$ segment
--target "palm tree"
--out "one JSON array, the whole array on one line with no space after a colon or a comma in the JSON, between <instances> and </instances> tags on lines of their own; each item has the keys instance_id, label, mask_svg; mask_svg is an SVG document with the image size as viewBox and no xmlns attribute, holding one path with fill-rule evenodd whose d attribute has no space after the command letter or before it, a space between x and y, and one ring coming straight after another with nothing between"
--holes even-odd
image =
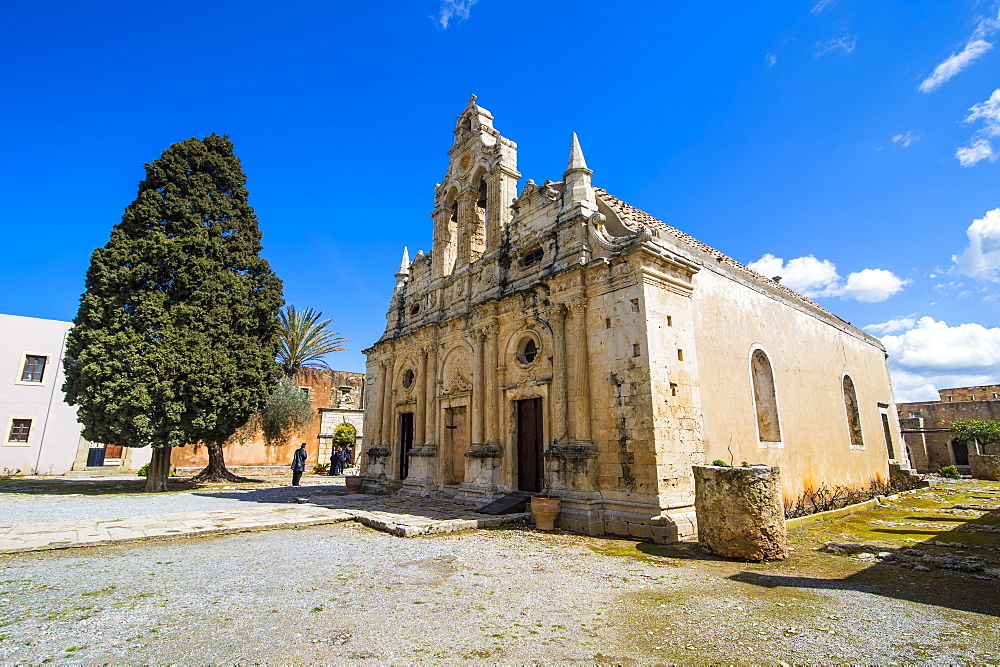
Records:
<instances>
[{"instance_id":1,"label":"palm tree","mask_svg":"<svg viewBox=\"0 0 1000 667\"><path fill-rule=\"evenodd\" d=\"M301 311L288 304L279 314L281 340L277 360L284 370L287 377L295 377L301 370L309 368L330 368L323 357L329 353L347 350L342 345L348 341L336 332L329 331L327 327L332 323L332 319L320 321L323 313L312 308L307 308Z\"/></svg>"}]
</instances>

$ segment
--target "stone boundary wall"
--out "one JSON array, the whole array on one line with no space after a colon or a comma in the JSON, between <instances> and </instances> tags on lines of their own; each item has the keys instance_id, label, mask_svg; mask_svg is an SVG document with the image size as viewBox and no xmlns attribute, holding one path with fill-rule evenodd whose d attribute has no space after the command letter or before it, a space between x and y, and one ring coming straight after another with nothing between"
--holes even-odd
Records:
<instances>
[{"instance_id":1,"label":"stone boundary wall","mask_svg":"<svg viewBox=\"0 0 1000 667\"><path fill-rule=\"evenodd\" d=\"M1000 455L970 454L969 459L972 477L978 479L1000 481Z\"/></svg>"}]
</instances>

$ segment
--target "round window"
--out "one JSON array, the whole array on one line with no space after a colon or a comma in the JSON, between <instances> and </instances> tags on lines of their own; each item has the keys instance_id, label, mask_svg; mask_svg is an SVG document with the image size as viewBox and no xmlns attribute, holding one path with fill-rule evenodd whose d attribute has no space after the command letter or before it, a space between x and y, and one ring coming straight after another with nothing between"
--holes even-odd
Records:
<instances>
[{"instance_id":1,"label":"round window","mask_svg":"<svg viewBox=\"0 0 1000 667\"><path fill-rule=\"evenodd\" d=\"M524 365L529 365L534 362L538 354L538 347L534 338L526 337L520 344L518 350L518 361Z\"/></svg>"},{"instance_id":2,"label":"round window","mask_svg":"<svg viewBox=\"0 0 1000 667\"><path fill-rule=\"evenodd\" d=\"M413 384L415 376L413 369L408 369L403 373L402 380L403 388L407 389L411 388Z\"/></svg>"}]
</instances>

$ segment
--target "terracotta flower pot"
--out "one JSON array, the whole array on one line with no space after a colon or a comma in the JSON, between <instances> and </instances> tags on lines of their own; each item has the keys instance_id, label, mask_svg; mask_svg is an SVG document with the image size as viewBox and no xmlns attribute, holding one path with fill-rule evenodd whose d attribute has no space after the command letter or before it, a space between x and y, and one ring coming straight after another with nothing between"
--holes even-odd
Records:
<instances>
[{"instance_id":1,"label":"terracotta flower pot","mask_svg":"<svg viewBox=\"0 0 1000 667\"><path fill-rule=\"evenodd\" d=\"M535 519L536 528L540 530L553 530L555 525L555 521L559 513L561 500L560 497L532 496L531 501L531 511Z\"/></svg>"},{"instance_id":2,"label":"terracotta flower pot","mask_svg":"<svg viewBox=\"0 0 1000 667\"><path fill-rule=\"evenodd\" d=\"M345 482L348 493L353 494L360 493L363 483L363 477L359 476L345 476Z\"/></svg>"}]
</instances>

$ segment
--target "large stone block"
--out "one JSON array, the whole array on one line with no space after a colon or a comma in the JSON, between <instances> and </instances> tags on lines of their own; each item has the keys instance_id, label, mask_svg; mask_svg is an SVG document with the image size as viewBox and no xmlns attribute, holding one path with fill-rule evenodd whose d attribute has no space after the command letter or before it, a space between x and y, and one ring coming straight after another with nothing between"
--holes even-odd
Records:
<instances>
[{"instance_id":1,"label":"large stone block","mask_svg":"<svg viewBox=\"0 0 1000 667\"><path fill-rule=\"evenodd\" d=\"M695 504L700 545L709 552L728 557L756 561L782 559L787 556L787 532L784 519L779 468L766 466L739 467L693 466L696 491Z\"/></svg>"},{"instance_id":2,"label":"large stone block","mask_svg":"<svg viewBox=\"0 0 1000 667\"><path fill-rule=\"evenodd\" d=\"M991 480L1000 481L1000 455L989 455L969 454L969 460L972 477L978 479Z\"/></svg>"}]
</instances>

